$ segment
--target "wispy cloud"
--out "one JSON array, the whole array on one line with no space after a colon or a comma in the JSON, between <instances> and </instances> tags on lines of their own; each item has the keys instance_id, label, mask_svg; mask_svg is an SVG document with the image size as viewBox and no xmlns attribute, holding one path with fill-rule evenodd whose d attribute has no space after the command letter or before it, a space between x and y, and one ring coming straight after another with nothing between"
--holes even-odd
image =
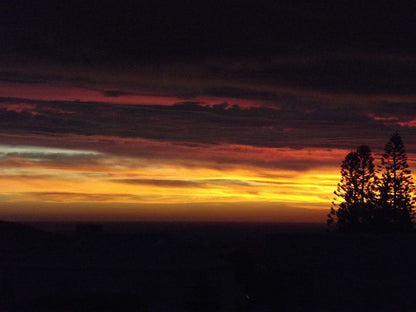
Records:
<instances>
[{"instance_id":1,"label":"wispy cloud","mask_svg":"<svg viewBox=\"0 0 416 312\"><path fill-rule=\"evenodd\" d=\"M143 200L144 197L132 194L128 194L118 193L114 194L108 193L85 193L77 192L79 193L71 192L28 192L23 194L28 196L35 200L39 200L49 202L108 202L129 201L131 202Z\"/></svg>"},{"instance_id":2,"label":"wispy cloud","mask_svg":"<svg viewBox=\"0 0 416 312\"><path fill-rule=\"evenodd\" d=\"M138 185L148 185L165 187L182 188L194 188L192 187L204 188L215 185L219 185L230 186L234 185L241 186L252 186L252 184L246 181L242 181L237 179L210 179L186 180L158 179L159 180L151 179L116 179L112 182L121 183L131 184Z\"/></svg>"},{"instance_id":3,"label":"wispy cloud","mask_svg":"<svg viewBox=\"0 0 416 312\"><path fill-rule=\"evenodd\" d=\"M35 162L44 162L67 163L90 163L103 156L102 153L92 151L74 150L59 148L32 146L22 146L0 145L0 162L13 160L14 159L20 159Z\"/></svg>"}]
</instances>

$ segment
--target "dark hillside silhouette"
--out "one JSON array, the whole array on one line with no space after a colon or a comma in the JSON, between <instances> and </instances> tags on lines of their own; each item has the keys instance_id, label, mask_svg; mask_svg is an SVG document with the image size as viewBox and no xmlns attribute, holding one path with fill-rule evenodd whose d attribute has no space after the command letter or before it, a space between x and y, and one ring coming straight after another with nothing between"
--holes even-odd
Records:
<instances>
[{"instance_id":1,"label":"dark hillside silhouette","mask_svg":"<svg viewBox=\"0 0 416 312\"><path fill-rule=\"evenodd\" d=\"M57 248L65 244L66 240L63 236L53 233L37 229L29 225L12 222L8 222L0 220L0 245L4 253L0 255L0 260L9 253L16 252L20 253L45 250Z\"/></svg>"},{"instance_id":2,"label":"dark hillside silhouette","mask_svg":"<svg viewBox=\"0 0 416 312\"><path fill-rule=\"evenodd\" d=\"M327 236L322 226L303 231L282 232L279 224L136 224L111 230L111 224L103 224L104 231L89 235L80 235L75 230L61 233L68 238L58 248L29 249L34 239L25 234L27 227L15 225L13 232L24 240L26 244L15 241L18 246L28 246L25 250L7 247L11 244L0 245L0 250L8 250L0 254L0 311L39 312L62 311L143 311L151 312L170 311L174 312L191 311L247 312L270 311L290 312L295 311L360 311L365 312L416 311L416 268L413 263L415 256L414 248L408 248L416 244L416 236L408 233L371 235L337 233ZM9 232L4 228L0 228L0 234Z\"/></svg>"}]
</instances>

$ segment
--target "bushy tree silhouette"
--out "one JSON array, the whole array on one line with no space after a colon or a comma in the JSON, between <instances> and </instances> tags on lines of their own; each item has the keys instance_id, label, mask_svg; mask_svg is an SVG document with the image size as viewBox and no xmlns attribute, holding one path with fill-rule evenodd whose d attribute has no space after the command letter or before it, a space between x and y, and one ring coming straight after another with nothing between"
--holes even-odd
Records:
<instances>
[{"instance_id":1,"label":"bushy tree silhouette","mask_svg":"<svg viewBox=\"0 0 416 312\"><path fill-rule=\"evenodd\" d=\"M375 223L378 228L386 230L410 230L413 226L414 209L415 199L413 195L414 188L411 173L407 161L407 157L401 136L396 132L391 137L385 146L384 152L381 159L381 164L379 167L379 173L381 177L378 184L379 199L375 216Z\"/></svg>"},{"instance_id":2,"label":"bushy tree silhouette","mask_svg":"<svg viewBox=\"0 0 416 312\"><path fill-rule=\"evenodd\" d=\"M371 222L376 200L375 191L376 182L375 167L373 163L373 159L370 148L365 145L358 147L356 152L350 152L345 158L341 166L341 180L338 184L335 194L330 213L328 215L328 225L330 229L334 227L340 230L362 230L368 228Z\"/></svg>"},{"instance_id":3,"label":"bushy tree silhouette","mask_svg":"<svg viewBox=\"0 0 416 312\"><path fill-rule=\"evenodd\" d=\"M416 201L414 194L414 185L407 161L407 157L401 136L396 132L391 137L385 146L380 165L376 174L370 149L364 145L358 147L356 152L350 152L345 158L341 166L341 180L338 184L327 222L329 229L336 229L346 231L374 230L379 231L407 231L413 229L414 208Z\"/></svg>"}]
</instances>

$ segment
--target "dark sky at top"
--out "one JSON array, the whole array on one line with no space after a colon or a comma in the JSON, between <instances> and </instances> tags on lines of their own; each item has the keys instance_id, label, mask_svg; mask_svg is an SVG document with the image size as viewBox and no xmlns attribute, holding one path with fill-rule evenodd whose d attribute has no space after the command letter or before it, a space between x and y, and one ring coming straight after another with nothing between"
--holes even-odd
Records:
<instances>
[{"instance_id":1,"label":"dark sky at top","mask_svg":"<svg viewBox=\"0 0 416 312\"><path fill-rule=\"evenodd\" d=\"M66 125L66 119L58 114L55 107L74 107L80 115L79 126L63 127L61 132L90 133L110 132L121 135L200 142L224 142L265 146L325 146L350 147L377 139L381 142L394 131L398 130L407 138L416 137L416 39L416 6L414 1L196 1L22 1L6 1L1 2L0 57L1 104L5 106L2 119L11 123L1 125L6 132L35 132L42 124L47 132L59 125ZM124 104L155 105L147 115L139 112L146 108L124 107L116 119L100 121L100 126L95 126L100 114L89 114L90 105L78 105L80 101L97 103L105 116L116 109L108 103ZM46 107L49 114L56 113L50 121L38 120L40 115L30 115L18 122L11 122L10 111L22 104ZM171 106L175 114L166 113L160 104ZM273 112L258 110L260 105L277 110ZM137 131L126 126L138 123L142 125ZM58 85L65 85L67 91L52 89ZM213 124L207 112L219 117ZM238 109L254 106L258 108L245 112ZM143 96L153 96L153 101L145 102ZM216 109L200 106L219 104ZM65 122L54 122L55 118L63 118ZM107 126L109 121L114 125L110 131ZM183 132L178 131L178 126L185 127ZM141 120L131 121L133 115ZM140 111L130 115L130 110Z\"/></svg>"},{"instance_id":2,"label":"dark sky at top","mask_svg":"<svg viewBox=\"0 0 416 312\"><path fill-rule=\"evenodd\" d=\"M320 54L335 50L341 52L367 51L410 53L415 51L415 4L411 1L294 1L167 1L160 0L150 1L26 1L2 1L1 18L1 42L3 52L49 59L62 62L109 63L114 62L205 58L204 57L256 57L260 58L281 55Z\"/></svg>"}]
</instances>

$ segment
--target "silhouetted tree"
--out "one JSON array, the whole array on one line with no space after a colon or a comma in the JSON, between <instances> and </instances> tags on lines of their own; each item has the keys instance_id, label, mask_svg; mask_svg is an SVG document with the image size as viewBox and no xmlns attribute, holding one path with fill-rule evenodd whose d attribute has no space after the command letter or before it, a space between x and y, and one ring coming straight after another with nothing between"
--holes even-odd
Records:
<instances>
[{"instance_id":1,"label":"silhouetted tree","mask_svg":"<svg viewBox=\"0 0 416 312\"><path fill-rule=\"evenodd\" d=\"M377 226L384 229L403 230L410 230L413 226L414 209L415 199L412 192L414 189L411 173L407 162L407 158L401 136L396 132L391 137L385 146L384 153L381 159L381 165L379 169L381 178L378 184L379 199L375 218L375 222Z\"/></svg>"},{"instance_id":2,"label":"silhouetted tree","mask_svg":"<svg viewBox=\"0 0 416 312\"><path fill-rule=\"evenodd\" d=\"M328 224L329 228L335 227L341 230L362 230L367 228L371 223L376 200L375 189L376 175L370 148L365 145L358 147L356 152L350 152L345 158L341 166L341 180L338 184L335 194L330 213L328 215Z\"/></svg>"}]
</instances>

